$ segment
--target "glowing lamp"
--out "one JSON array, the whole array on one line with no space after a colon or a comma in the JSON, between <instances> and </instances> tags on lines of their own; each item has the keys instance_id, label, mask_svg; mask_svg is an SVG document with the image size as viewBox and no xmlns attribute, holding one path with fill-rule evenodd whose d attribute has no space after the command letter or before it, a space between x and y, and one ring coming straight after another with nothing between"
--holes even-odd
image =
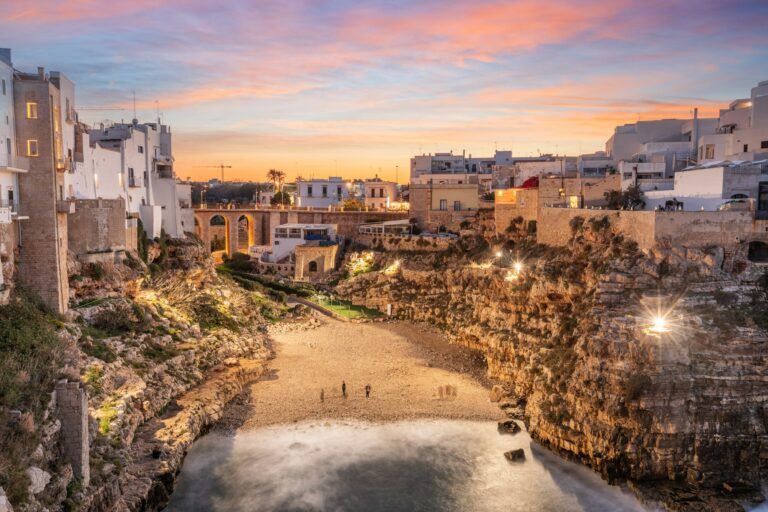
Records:
<instances>
[{"instance_id":1,"label":"glowing lamp","mask_svg":"<svg viewBox=\"0 0 768 512\"><path fill-rule=\"evenodd\" d=\"M501 258L502 257L502 253L501 251L497 251L495 254L497 258Z\"/></svg>"},{"instance_id":2,"label":"glowing lamp","mask_svg":"<svg viewBox=\"0 0 768 512\"><path fill-rule=\"evenodd\" d=\"M652 320L652 324L649 329L651 331L657 333L661 333L669 331L668 323L666 317L659 315L655 315Z\"/></svg>"},{"instance_id":3,"label":"glowing lamp","mask_svg":"<svg viewBox=\"0 0 768 512\"><path fill-rule=\"evenodd\" d=\"M521 272L523 268L523 264L521 262L517 261L518 262L515 262L513 266L514 270L516 273L520 273Z\"/></svg>"}]
</instances>

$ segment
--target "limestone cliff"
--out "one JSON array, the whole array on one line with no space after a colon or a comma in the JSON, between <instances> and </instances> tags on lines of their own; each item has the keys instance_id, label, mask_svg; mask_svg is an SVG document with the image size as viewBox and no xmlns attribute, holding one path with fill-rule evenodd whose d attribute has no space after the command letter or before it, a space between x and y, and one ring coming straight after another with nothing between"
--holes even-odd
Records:
<instances>
[{"instance_id":1,"label":"limestone cliff","mask_svg":"<svg viewBox=\"0 0 768 512\"><path fill-rule=\"evenodd\" d=\"M11 345L0 344L0 391L4 392L0 405L4 421L0 430L0 485L16 510L149 510L164 504L188 447L220 415L224 405L260 375L270 354L265 325L277 319L296 316L300 312L271 299L268 290L245 290L229 278L219 276L200 245L192 240L150 247L149 267L134 256L117 263L84 264L70 262L73 307L65 318L58 318L37 308L21 296L0 312L0 334L9 332L14 339ZM87 395L87 428L82 436L67 430L61 410L72 402L57 403L57 393L50 395L55 383L67 381L83 387ZM70 460L66 448L82 449L89 471L87 476ZM36 323L22 326L12 320L19 310ZM34 385L28 394L19 385L21 379ZM43 337L45 345L33 339ZM27 338L31 346L23 351Z\"/></svg>"},{"instance_id":2,"label":"limestone cliff","mask_svg":"<svg viewBox=\"0 0 768 512\"><path fill-rule=\"evenodd\" d=\"M572 225L572 238L567 248L555 249L534 245L522 231L511 230L505 243L496 247L433 255L379 254L381 272L363 273L339 284L338 293L354 302L384 310L391 303L395 315L440 326L459 343L484 353L490 376L504 382L513 403L524 409L524 420L534 440L591 466L609 480L631 480L640 493L667 504L670 509L741 508L736 501L743 498L760 499L757 491L768 454L766 426L768 391L766 280L764 269L742 261L728 262L734 273L723 272L723 249L658 248L644 255L633 243L612 232L607 221L577 222ZM652 316L665 312L670 329L655 333Z\"/></svg>"}]
</instances>

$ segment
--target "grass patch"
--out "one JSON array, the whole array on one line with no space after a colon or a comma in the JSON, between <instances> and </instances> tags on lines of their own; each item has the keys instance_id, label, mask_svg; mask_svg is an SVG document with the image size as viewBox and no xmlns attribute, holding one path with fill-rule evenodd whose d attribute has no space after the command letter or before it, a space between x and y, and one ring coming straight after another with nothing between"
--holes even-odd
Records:
<instances>
[{"instance_id":1,"label":"grass patch","mask_svg":"<svg viewBox=\"0 0 768 512\"><path fill-rule=\"evenodd\" d=\"M380 312L363 306L355 305L348 301L340 300L331 300L321 299L317 296L311 296L308 300L329 310L342 317L350 319L363 319L376 318L384 315Z\"/></svg>"}]
</instances>

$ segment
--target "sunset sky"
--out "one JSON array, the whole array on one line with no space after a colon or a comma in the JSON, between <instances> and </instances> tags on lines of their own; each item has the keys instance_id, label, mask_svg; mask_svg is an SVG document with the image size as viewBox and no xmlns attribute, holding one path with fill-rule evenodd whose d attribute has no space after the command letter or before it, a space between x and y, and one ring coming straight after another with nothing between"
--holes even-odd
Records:
<instances>
[{"instance_id":1,"label":"sunset sky","mask_svg":"<svg viewBox=\"0 0 768 512\"><path fill-rule=\"evenodd\" d=\"M199 167L223 162L232 166L227 178L262 179L271 166L286 171L289 178L332 175L394 178L398 164L400 182L406 181L412 154L464 149L476 156L491 155L495 146L523 156L546 152L576 154L602 149L614 126L642 119L689 116L694 105L709 115L768 77L768 2L619 0L580 1L424 1L306 0L213 2L209 0L55 1L4 0L0 5L0 47L12 47L15 67L32 72L38 65L63 72L76 82L81 121L132 119L132 91L136 92L139 120L156 118L155 101L174 134L177 175L198 178L216 177L217 170ZM114 108L123 110L86 110L82 107Z\"/></svg>"}]
</instances>

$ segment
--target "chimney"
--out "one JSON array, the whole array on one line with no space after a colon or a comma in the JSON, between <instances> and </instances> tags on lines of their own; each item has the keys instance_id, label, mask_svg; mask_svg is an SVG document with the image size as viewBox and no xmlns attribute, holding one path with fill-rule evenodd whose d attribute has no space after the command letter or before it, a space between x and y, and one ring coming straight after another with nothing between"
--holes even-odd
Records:
<instances>
[{"instance_id":1,"label":"chimney","mask_svg":"<svg viewBox=\"0 0 768 512\"><path fill-rule=\"evenodd\" d=\"M43 67L39 67L37 68L38 72L38 76L40 80L45 80L45 68Z\"/></svg>"}]
</instances>

